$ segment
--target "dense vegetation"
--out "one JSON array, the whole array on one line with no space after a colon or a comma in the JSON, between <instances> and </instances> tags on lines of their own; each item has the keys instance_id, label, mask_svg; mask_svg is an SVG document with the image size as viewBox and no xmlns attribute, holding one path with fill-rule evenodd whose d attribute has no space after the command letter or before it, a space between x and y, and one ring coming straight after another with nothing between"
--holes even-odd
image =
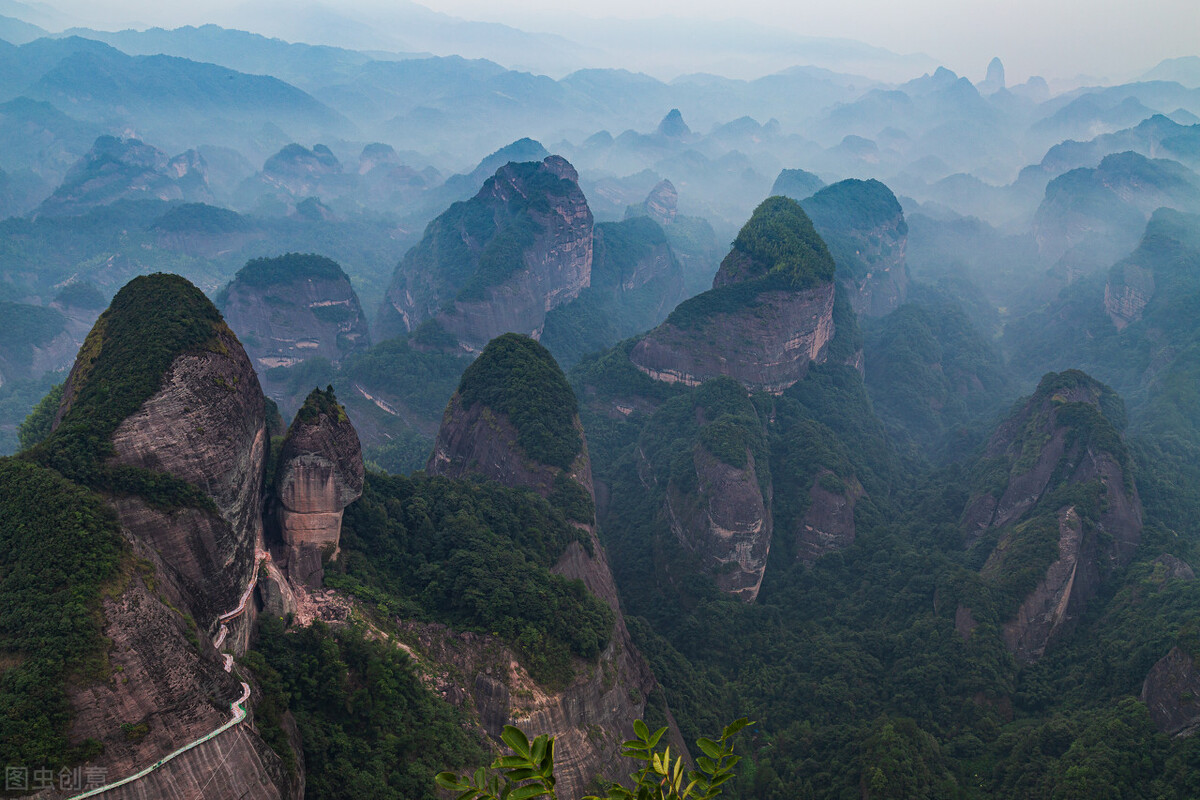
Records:
<instances>
[{"instance_id":1,"label":"dense vegetation","mask_svg":"<svg viewBox=\"0 0 1200 800\"><path fill-rule=\"evenodd\" d=\"M319 255L309 254L289 253L275 258L259 258L250 260L235 276L234 281L242 285L260 288L301 280L340 281L349 281L341 267L333 260Z\"/></svg>"},{"instance_id":2,"label":"dense vegetation","mask_svg":"<svg viewBox=\"0 0 1200 800\"><path fill-rule=\"evenodd\" d=\"M870 251L879 249L879 258L887 259L898 249L898 242L907 235L908 229L900 204L886 185L874 179L865 181L849 179L825 187L801 203L828 247L837 265L839 275L848 276L861 281L870 272L875 257Z\"/></svg>"},{"instance_id":3,"label":"dense vegetation","mask_svg":"<svg viewBox=\"0 0 1200 800\"><path fill-rule=\"evenodd\" d=\"M331 629L319 621L307 628L285 634L280 620L263 618L258 641L243 661L253 672L264 694L254 711L259 730L293 773L299 767L283 727L283 712L292 712L302 741L306 796L328 800L371 797L386 800L435 800L433 775L447 766L471 765L483 760L484 748L465 728L463 714L431 693L422 683L407 655L390 643L369 637L361 627Z\"/></svg>"},{"instance_id":4,"label":"dense vegetation","mask_svg":"<svg viewBox=\"0 0 1200 800\"><path fill-rule=\"evenodd\" d=\"M758 206L733 243L733 248L722 263L714 288L680 304L667 318L667 323L682 328L696 328L709 322L715 315L733 313L754 305L760 294L769 291L801 291L833 280L835 265L827 247L798 203L786 197L770 197Z\"/></svg>"},{"instance_id":5,"label":"dense vegetation","mask_svg":"<svg viewBox=\"0 0 1200 800\"><path fill-rule=\"evenodd\" d=\"M562 513L530 491L509 489L496 484L415 476L411 478L369 474L362 498L346 509L341 540L342 556L335 565L340 574L327 574L326 581L377 605L379 613L447 623L457 628L498 635L515 648L533 678L549 686L563 686L573 678L572 656L593 660L608 642L614 619L608 606L587 592L581 583L550 573L550 568L571 542L586 540L578 529L568 523Z\"/></svg>"},{"instance_id":6,"label":"dense vegetation","mask_svg":"<svg viewBox=\"0 0 1200 800\"><path fill-rule=\"evenodd\" d=\"M158 274L134 279L119 292L106 312L100 318L81 349L71 383L68 410L51 436L23 456L52 468L64 476L92 488L138 494L158 505L211 505L199 489L169 475L128 467L112 467L103 463L112 451L111 436L120 424L160 389L165 375L177 356L208 346L218 352L226 347L217 337L224 326L219 313L203 293L179 276Z\"/></svg>"},{"instance_id":7,"label":"dense vegetation","mask_svg":"<svg viewBox=\"0 0 1200 800\"><path fill-rule=\"evenodd\" d=\"M67 694L67 682L97 680L107 676L106 643L102 636L101 592L117 575L124 547L115 516L99 497L36 464L9 458L0 460L0 563L0 759L6 764L35 764L54 769L92 755L90 742L72 749L68 736L71 709Z\"/></svg>"},{"instance_id":8,"label":"dense vegetation","mask_svg":"<svg viewBox=\"0 0 1200 800\"><path fill-rule=\"evenodd\" d=\"M529 337L510 333L493 339L463 374L458 391L463 406L467 409L477 403L505 415L516 429L518 444L527 456L537 462L569 470L582 447L582 441L575 425L577 402L571 387L549 351Z\"/></svg>"},{"instance_id":9,"label":"dense vegetation","mask_svg":"<svg viewBox=\"0 0 1200 800\"><path fill-rule=\"evenodd\" d=\"M603 350L628 337L652 328L664 319L676 302L684 298L683 270L661 227L648 217L640 216L618 223L596 224L591 282L574 301L554 308L547 314L540 342L553 353L559 364L568 369L586 355ZM650 279L633 285L638 268L654 273Z\"/></svg>"},{"instance_id":10,"label":"dense vegetation","mask_svg":"<svg viewBox=\"0 0 1200 800\"><path fill-rule=\"evenodd\" d=\"M1011 378L997 349L980 334L960 305L944 294L918 285L910 295L910 302L881 320L869 320L865 327L865 378L876 412L900 447L920 451L932 458L962 457L974 443L969 432L999 410L1002 403L1013 394Z\"/></svg>"},{"instance_id":11,"label":"dense vegetation","mask_svg":"<svg viewBox=\"0 0 1200 800\"><path fill-rule=\"evenodd\" d=\"M1133 566L1115 572L1076 630L1033 666L1017 664L1002 642L1000 628L1057 552L1057 509L1072 503L1092 532L1106 500L1099 483L1056 483L985 576L979 570L1001 533L966 551L961 518L974 487L1002 487L1044 445L1037 413L1008 460L981 459L975 449L993 425L990 408L1010 389L996 354L949 298L919 288L915 304L867 327L867 385L853 369L833 362L817 366L781 397L740 397L770 455L775 534L760 598L748 606L721 594L678 543L663 516L663 491L709 414L682 414L716 383L688 391L653 384L623 369L623 347L584 362L571 375L581 396L596 480L610 488L599 518L634 638L652 664L685 737L716 724L723 715L749 713L761 719L752 767L736 783L741 797L954 797L1191 796L1200 746L1156 734L1143 705L1133 700L1150 668L1200 614L1200 588L1195 581L1164 580L1152 560L1165 551L1195 559L1196 550L1154 521L1159 501L1147 499L1147 529ZM1193 366L1160 391L1161 412L1152 417L1172 435L1122 444L1125 411L1114 392L1078 372L1049 376L1032 401L1067 431L1068 457L1107 451L1148 483L1145 495L1199 496L1167 478L1177 463L1200 451L1177 436L1195 428ZM824 556L808 569L798 562L791 537L808 504L807 489L817 479L836 490L858 480L867 493L856 505L857 538L849 548ZM931 468L903 436L940 437L949 466ZM969 604L978 626L967 639L954 630L958 605ZM913 413L931 396L965 403L940 414ZM972 373L989 388L973 400L933 378L973 386ZM609 420L604 409L615 399L644 411L624 420ZM733 438L714 428L708 438L720 449ZM890 363L872 378L872 356ZM1071 475L1075 462L1058 466L1057 475ZM1175 531L1193 525L1175 515ZM1155 462L1172 452L1171 467ZM877 400L887 426L874 416Z\"/></svg>"}]
</instances>

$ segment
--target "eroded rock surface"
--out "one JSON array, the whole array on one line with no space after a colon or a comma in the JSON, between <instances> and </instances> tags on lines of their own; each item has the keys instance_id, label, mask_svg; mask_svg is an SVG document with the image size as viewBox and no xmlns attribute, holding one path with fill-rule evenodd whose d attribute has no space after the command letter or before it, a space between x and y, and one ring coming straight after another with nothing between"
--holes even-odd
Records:
<instances>
[{"instance_id":1,"label":"eroded rock surface","mask_svg":"<svg viewBox=\"0 0 1200 800\"><path fill-rule=\"evenodd\" d=\"M1172 649L1169 654L1155 664L1145 679L1140 698L1147 705L1152 720L1159 731L1170 736L1183 737L1194 735L1200 728L1200 674L1194 657L1177 646Z\"/></svg>"},{"instance_id":2,"label":"eroded rock surface","mask_svg":"<svg viewBox=\"0 0 1200 800\"><path fill-rule=\"evenodd\" d=\"M814 480L809 492L810 504L796 534L797 544L797 558L809 566L825 554L849 547L854 541L856 533L854 515L856 502L864 496L864 490L855 478L848 482L836 481L844 485L841 491L833 491L826 485L834 474L826 469Z\"/></svg>"},{"instance_id":3,"label":"eroded rock surface","mask_svg":"<svg viewBox=\"0 0 1200 800\"><path fill-rule=\"evenodd\" d=\"M696 484L695 492L684 492L674 485L668 488L667 507L672 529L685 548L698 554L713 570L715 581L720 589L750 603L756 599L765 572L773 528L770 489L761 485L752 453L747 448L745 467L740 469L716 458L701 444L693 450Z\"/></svg>"},{"instance_id":4,"label":"eroded rock surface","mask_svg":"<svg viewBox=\"0 0 1200 800\"><path fill-rule=\"evenodd\" d=\"M322 557L336 558L344 509L363 493L364 470L359 440L343 409L330 390L312 392L290 427L281 452L275 486L279 506L277 511L280 533L287 549L286 560L288 574L294 582L318 587L323 577Z\"/></svg>"},{"instance_id":5,"label":"eroded rock surface","mask_svg":"<svg viewBox=\"0 0 1200 800\"><path fill-rule=\"evenodd\" d=\"M398 266L378 321L381 339L414 329L427 320L435 319L469 352L480 352L490 339L509 331L539 337L548 311L577 297L591 282L594 222L573 167L563 158L553 155L538 163L511 163L500 168L472 200L457 204L431 223L425 237Z\"/></svg>"}]
</instances>

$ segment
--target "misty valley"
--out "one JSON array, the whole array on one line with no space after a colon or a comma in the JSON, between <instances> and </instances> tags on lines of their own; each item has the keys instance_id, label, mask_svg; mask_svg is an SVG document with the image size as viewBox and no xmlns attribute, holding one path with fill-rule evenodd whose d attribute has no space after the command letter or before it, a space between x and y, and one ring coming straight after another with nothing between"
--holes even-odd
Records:
<instances>
[{"instance_id":1,"label":"misty valley","mask_svg":"<svg viewBox=\"0 0 1200 800\"><path fill-rule=\"evenodd\" d=\"M0 2L0 753L5 797L254 800L966 798L1200 798L1200 234L1200 56L1154 59L1122 79L1008 78L999 57L963 77L930 57L749 26L601 19L579 41L400 3L377 20L317 4L290 19L290 40L217 24L111 30L43 3ZM623 65L701 63L691 41L735 77L679 66L669 81Z\"/></svg>"}]
</instances>

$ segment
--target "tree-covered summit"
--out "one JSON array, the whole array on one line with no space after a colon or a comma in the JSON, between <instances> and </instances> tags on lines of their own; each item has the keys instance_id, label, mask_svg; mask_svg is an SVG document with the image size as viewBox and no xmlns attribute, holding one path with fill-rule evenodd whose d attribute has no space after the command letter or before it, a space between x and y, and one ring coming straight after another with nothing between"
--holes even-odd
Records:
<instances>
[{"instance_id":1,"label":"tree-covered summit","mask_svg":"<svg viewBox=\"0 0 1200 800\"><path fill-rule=\"evenodd\" d=\"M903 219L902 207L892 191L883 183L874 179L866 180L848 179L825 187L803 201L803 207L817 227L833 229L873 227L890 223L900 217L901 234L907 232L907 226Z\"/></svg>"},{"instance_id":2,"label":"tree-covered summit","mask_svg":"<svg viewBox=\"0 0 1200 800\"><path fill-rule=\"evenodd\" d=\"M225 353L227 347L217 336L223 332L233 339L216 307L197 287L178 275L158 273L134 278L119 291L84 341L64 391L62 420L46 440L29 452L28 456L91 488L119 488L123 477L115 469L103 467L103 461L112 453L111 437L121 423L161 389L165 375L179 356L206 348Z\"/></svg>"},{"instance_id":3,"label":"tree-covered summit","mask_svg":"<svg viewBox=\"0 0 1200 800\"><path fill-rule=\"evenodd\" d=\"M248 286L263 287L307 279L332 281L349 280L346 274L338 263L326 257L313 254L289 253L281 256L257 258L249 261L235 276L234 282Z\"/></svg>"},{"instance_id":4,"label":"tree-covered summit","mask_svg":"<svg viewBox=\"0 0 1200 800\"><path fill-rule=\"evenodd\" d=\"M736 238L730 253L722 263L713 287L775 275L786 279L786 285L794 289L804 289L833 279L834 263L828 249L800 204L788 197L774 196L764 201L757 207Z\"/></svg>"},{"instance_id":5,"label":"tree-covered summit","mask_svg":"<svg viewBox=\"0 0 1200 800\"><path fill-rule=\"evenodd\" d=\"M322 415L334 422L348 422L345 409L337 400L333 386L329 385L325 390L314 388L307 397L296 415L296 423L305 424L316 424Z\"/></svg>"},{"instance_id":6,"label":"tree-covered summit","mask_svg":"<svg viewBox=\"0 0 1200 800\"><path fill-rule=\"evenodd\" d=\"M576 428L577 400L562 371L548 350L529 337L510 332L492 340L464 373L457 392L466 408L478 403L505 415L516 428L518 443L528 457L538 462L568 470L581 450L582 441Z\"/></svg>"}]
</instances>

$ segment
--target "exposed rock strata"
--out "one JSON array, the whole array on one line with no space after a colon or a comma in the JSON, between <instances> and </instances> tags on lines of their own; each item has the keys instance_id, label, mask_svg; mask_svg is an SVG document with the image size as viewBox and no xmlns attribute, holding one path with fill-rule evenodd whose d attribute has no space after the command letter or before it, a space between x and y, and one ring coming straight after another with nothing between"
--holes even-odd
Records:
<instances>
[{"instance_id":1,"label":"exposed rock strata","mask_svg":"<svg viewBox=\"0 0 1200 800\"><path fill-rule=\"evenodd\" d=\"M556 774L561 797L580 797L598 775L610 781L626 777L627 766L619 756L621 742L631 737L633 720L643 717L647 698L657 685L652 672L632 642L620 610L616 587L594 524L574 523L590 536L591 554L578 542L570 544L551 571L583 582L589 591L609 604L616 616L610 642L594 664L578 661L573 683L560 692L548 692L527 677L514 655L497 642L486 643L470 634L430 636L422 642L440 651L434 661L457 666L456 675L466 676L466 684L443 688L443 696L457 704L473 698L483 727L494 737L505 724L516 724L532 736L547 733L556 737ZM475 474L512 486L529 488L545 497L550 494L561 469L529 459L518 444L516 428L506 416L478 402L466 409L457 392L449 404L426 472L455 478ZM582 486L595 503L589 456L578 415L573 423L582 445L565 476ZM679 748L678 730L671 730L675 748ZM481 660L481 650L491 654L488 664Z\"/></svg>"},{"instance_id":2,"label":"exposed rock strata","mask_svg":"<svg viewBox=\"0 0 1200 800\"><path fill-rule=\"evenodd\" d=\"M1121 403L1110 390L1078 371L1047 375L1026 405L998 428L985 449L984 462L1005 459L1009 472L1004 486L975 496L964 510L963 521L968 546L990 529L1000 529L1000 538L983 569L984 576L999 580L1007 570L1028 566L1008 563L1005 556L1023 537L1044 536L1051 519L1057 519L1057 557L1044 570L1038 584L1023 600L1015 617L1004 624L1004 641L1017 658L1027 663L1038 660L1050 644L1072 629L1108 574L1130 562L1142 532L1142 505L1128 468L1123 444L1104 408ZM1087 508L1048 506L1060 488L1076 486L1085 490Z\"/></svg>"},{"instance_id":3,"label":"exposed rock strata","mask_svg":"<svg viewBox=\"0 0 1200 800\"><path fill-rule=\"evenodd\" d=\"M1155 288L1154 273L1150 270L1135 264L1125 264L1114 269L1105 287L1104 303L1105 309L1116 328L1120 330L1128 325L1141 319L1142 312L1153 296Z\"/></svg>"},{"instance_id":4,"label":"exposed rock strata","mask_svg":"<svg viewBox=\"0 0 1200 800\"><path fill-rule=\"evenodd\" d=\"M822 484L822 477L834 474L825 469L813 482L809 492L810 504L796 534L798 559L809 566L825 554L849 547L854 541L856 533L854 516L856 503L866 494L856 479L851 478L840 492L832 491Z\"/></svg>"},{"instance_id":5,"label":"exposed rock strata","mask_svg":"<svg viewBox=\"0 0 1200 800\"><path fill-rule=\"evenodd\" d=\"M364 471L359 440L344 411L329 391L313 390L290 427L281 452L275 486L279 507L277 511L280 533L287 548L286 561L288 574L293 581L310 586L319 586L323 576L322 559L325 555L336 559L344 508L362 495Z\"/></svg>"},{"instance_id":6,"label":"exposed rock strata","mask_svg":"<svg viewBox=\"0 0 1200 800\"><path fill-rule=\"evenodd\" d=\"M113 436L113 463L168 473L201 488L214 501L217 513L196 509L161 510L132 495L113 499L121 521L134 539L151 545L159 567L176 593L172 601L184 604L206 628L221 613L237 605L239 596L251 577L256 546L261 539L261 506L262 467L266 446L264 398L248 358L230 330L221 325L215 347L177 357L165 377L162 388L119 426Z\"/></svg>"},{"instance_id":7,"label":"exposed rock strata","mask_svg":"<svg viewBox=\"0 0 1200 800\"><path fill-rule=\"evenodd\" d=\"M834 334L833 316L834 288L831 283L801 292L769 291L759 295L753 307L740 313L716 313L695 329L683 328L668 321L640 341L631 352L630 359L639 370L657 380L694 386L719 375L729 376L753 389L779 393L803 378L811 362L824 362L827 347Z\"/></svg>"},{"instance_id":8,"label":"exposed rock strata","mask_svg":"<svg viewBox=\"0 0 1200 800\"><path fill-rule=\"evenodd\" d=\"M700 556L705 563L713 567L714 579L721 590L734 595L746 602L753 602L757 597L765 572L773 528L770 487L765 492L759 481L753 454L746 449L746 466L740 469L717 459L701 444L692 450L697 486L695 493L683 493L673 484L668 488L667 507L671 528L684 547Z\"/></svg>"}]
</instances>

